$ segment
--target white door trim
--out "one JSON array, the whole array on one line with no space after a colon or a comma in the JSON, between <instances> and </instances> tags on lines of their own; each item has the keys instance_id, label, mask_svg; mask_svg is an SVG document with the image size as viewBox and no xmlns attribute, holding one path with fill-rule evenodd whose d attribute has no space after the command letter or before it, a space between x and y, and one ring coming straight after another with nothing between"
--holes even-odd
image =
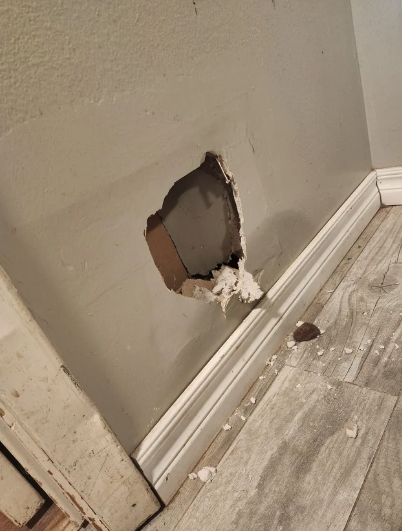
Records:
<instances>
[{"instance_id":1,"label":"white door trim","mask_svg":"<svg viewBox=\"0 0 402 531\"><path fill-rule=\"evenodd\" d=\"M263 369L267 360L273 355L296 322L380 207L380 197L376 184L377 172L373 171L346 201L281 278L264 297L258 305L212 358L147 436L132 455L163 501L168 503L201 457L216 435Z\"/></svg>"},{"instance_id":2,"label":"white door trim","mask_svg":"<svg viewBox=\"0 0 402 531\"><path fill-rule=\"evenodd\" d=\"M7 275L0 268L0 438L11 453L23 456L24 448L30 457L32 474L50 494L49 485L53 485L55 500L77 523L84 517L99 531L133 531L158 510L160 505L145 479L125 452L95 406L79 387L21 300ZM71 501L79 512L72 513ZM61 499L61 491L70 501ZM48 479L43 483L44 472Z\"/></svg>"}]
</instances>

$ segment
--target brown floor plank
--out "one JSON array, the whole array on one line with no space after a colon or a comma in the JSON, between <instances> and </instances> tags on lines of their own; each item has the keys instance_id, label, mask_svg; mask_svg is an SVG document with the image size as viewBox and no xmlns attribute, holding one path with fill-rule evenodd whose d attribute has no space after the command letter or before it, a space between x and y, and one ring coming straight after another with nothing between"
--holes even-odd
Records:
<instances>
[{"instance_id":1,"label":"brown floor plank","mask_svg":"<svg viewBox=\"0 0 402 531\"><path fill-rule=\"evenodd\" d=\"M39 518L35 517L23 527L17 527L4 515L0 512L0 531L76 531L77 527L73 524L71 524L69 518L54 504L46 507L44 511L40 513Z\"/></svg>"}]
</instances>

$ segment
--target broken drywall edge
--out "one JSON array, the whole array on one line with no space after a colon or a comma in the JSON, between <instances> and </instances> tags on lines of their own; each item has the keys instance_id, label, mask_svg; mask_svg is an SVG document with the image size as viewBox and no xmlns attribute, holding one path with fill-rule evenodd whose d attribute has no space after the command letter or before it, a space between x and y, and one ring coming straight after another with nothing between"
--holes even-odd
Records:
<instances>
[{"instance_id":1,"label":"broken drywall edge","mask_svg":"<svg viewBox=\"0 0 402 531\"><path fill-rule=\"evenodd\" d=\"M243 229L244 218L238 189L233 175L228 169L222 157L209 151L200 167L203 171L224 184L223 195L227 205L228 224L231 237L231 244L230 255L226 260L236 262L235 268L225 263L217 265L210 273L212 277L196 278L190 275L176 247L172 237L164 226L160 211L149 217L145 236L156 266L159 270L167 287L178 294L208 303L219 303L224 313L232 297L237 296L241 302L248 303L259 300L264 294L253 277L245 268L246 256L246 240ZM159 244L159 239L164 236L164 245ZM158 219L158 224L154 223L155 227L151 223L154 219ZM158 235L154 235L156 228L160 229Z\"/></svg>"}]
</instances>

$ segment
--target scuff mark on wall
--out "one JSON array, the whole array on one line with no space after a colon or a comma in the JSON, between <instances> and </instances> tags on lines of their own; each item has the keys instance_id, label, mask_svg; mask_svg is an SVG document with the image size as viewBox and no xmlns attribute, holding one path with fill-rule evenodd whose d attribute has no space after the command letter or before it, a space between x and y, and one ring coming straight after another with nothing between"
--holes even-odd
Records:
<instances>
[{"instance_id":1,"label":"scuff mark on wall","mask_svg":"<svg viewBox=\"0 0 402 531\"><path fill-rule=\"evenodd\" d=\"M246 243L242 225L244 221L239 193L233 176L220 156L209 152L198 169L176 182L167 195L161 209L148 218L145 236L155 263L167 287L179 294L209 303L214 302L220 304L224 312L232 297L237 296L240 301L247 303L257 300L262 297L263 293L251 274L245 270L246 254ZM205 203L202 209L197 203L197 191Z\"/></svg>"}]
</instances>

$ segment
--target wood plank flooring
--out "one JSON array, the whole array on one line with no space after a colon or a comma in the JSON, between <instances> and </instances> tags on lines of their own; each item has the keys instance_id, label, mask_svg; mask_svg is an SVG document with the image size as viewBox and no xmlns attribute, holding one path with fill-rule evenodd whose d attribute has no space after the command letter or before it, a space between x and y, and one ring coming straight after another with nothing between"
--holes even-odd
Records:
<instances>
[{"instance_id":1,"label":"wood plank flooring","mask_svg":"<svg viewBox=\"0 0 402 531\"><path fill-rule=\"evenodd\" d=\"M402 531L402 399L398 399L402 386L402 206L380 210L329 280L301 320L316 322L326 332L315 341L299 345L297 352L282 346L273 367L269 366L228 422L233 428L228 432L221 432L196 468L216 465L219 471L212 483L205 485L197 480L188 480L171 504L146 527L147 531L221 530L256 531ZM344 425L347 420L355 420L360 428L357 439L347 438ZM257 405L250 404L249 396L257 396Z\"/></svg>"}]
</instances>

